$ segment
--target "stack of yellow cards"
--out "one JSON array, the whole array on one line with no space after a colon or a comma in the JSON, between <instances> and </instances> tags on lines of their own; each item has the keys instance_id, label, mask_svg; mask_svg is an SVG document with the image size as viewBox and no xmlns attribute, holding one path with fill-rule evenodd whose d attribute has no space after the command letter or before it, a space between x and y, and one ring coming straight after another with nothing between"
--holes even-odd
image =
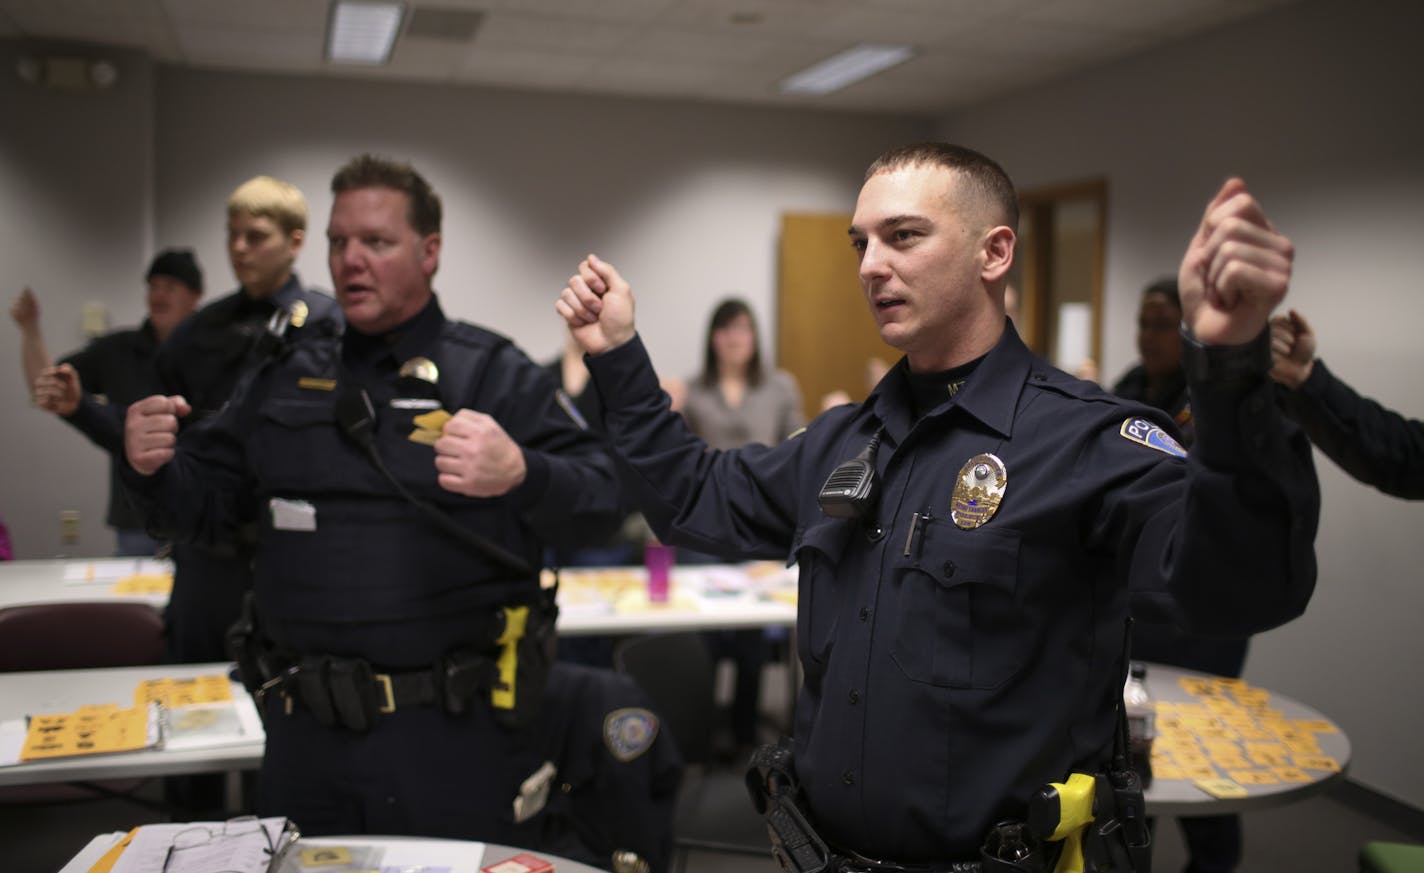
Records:
<instances>
[{"instance_id":1,"label":"stack of yellow cards","mask_svg":"<svg viewBox=\"0 0 1424 873\"><path fill-rule=\"evenodd\" d=\"M154 574L142 573L136 573L119 579L111 589L112 593L120 595L171 594L173 583L173 577L171 573Z\"/></svg>"},{"instance_id":2,"label":"stack of yellow cards","mask_svg":"<svg viewBox=\"0 0 1424 873\"><path fill-rule=\"evenodd\" d=\"M432 445L443 433L444 426L452 417L448 412L442 409L438 409L415 417L412 422L417 426L408 436L411 441L426 445Z\"/></svg>"},{"instance_id":3,"label":"stack of yellow cards","mask_svg":"<svg viewBox=\"0 0 1424 873\"><path fill-rule=\"evenodd\" d=\"M146 705L123 709L114 704L82 707L72 713L37 715L31 717L20 757L24 761L139 750L155 746L160 740L158 707Z\"/></svg>"},{"instance_id":4,"label":"stack of yellow cards","mask_svg":"<svg viewBox=\"0 0 1424 873\"><path fill-rule=\"evenodd\" d=\"M1239 679L1183 677L1180 685L1195 699L1191 702L1156 702L1158 735L1153 744L1152 766L1154 779L1189 779L1210 795L1223 798L1246 796L1245 786L1313 781L1309 770L1336 772L1341 768L1336 760L1323 754L1315 735L1336 732L1338 728L1324 720L1287 719L1270 705L1269 691L1251 686Z\"/></svg>"},{"instance_id":5,"label":"stack of yellow cards","mask_svg":"<svg viewBox=\"0 0 1424 873\"><path fill-rule=\"evenodd\" d=\"M227 677L221 674L205 674L197 677L185 679L166 678L141 681L136 687L134 697L135 705L140 706L150 703L158 703L170 708L198 704L232 701L231 685Z\"/></svg>"}]
</instances>

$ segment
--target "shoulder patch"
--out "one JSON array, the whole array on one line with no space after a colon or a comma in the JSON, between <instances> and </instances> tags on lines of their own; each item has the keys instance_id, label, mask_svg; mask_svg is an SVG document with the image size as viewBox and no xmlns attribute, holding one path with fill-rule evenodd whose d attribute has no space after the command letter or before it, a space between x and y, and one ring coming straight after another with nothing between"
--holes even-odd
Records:
<instances>
[{"instance_id":1,"label":"shoulder patch","mask_svg":"<svg viewBox=\"0 0 1424 873\"><path fill-rule=\"evenodd\" d=\"M621 708L610 712L605 716L603 727L604 744L616 759L625 763L632 761L647 751L657 737L659 725L658 718L649 710L642 708Z\"/></svg>"},{"instance_id":2,"label":"shoulder patch","mask_svg":"<svg viewBox=\"0 0 1424 873\"><path fill-rule=\"evenodd\" d=\"M557 388L554 397L557 404L574 423L582 430L589 431L589 424L576 407L572 399L562 388Z\"/></svg>"},{"instance_id":3,"label":"shoulder patch","mask_svg":"<svg viewBox=\"0 0 1424 873\"><path fill-rule=\"evenodd\" d=\"M1142 418L1129 418L1123 421L1119 434L1128 440L1178 458L1186 457L1187 452L1177 441L1159 426L1149 420Z\"/></svg>"}]
</instances>

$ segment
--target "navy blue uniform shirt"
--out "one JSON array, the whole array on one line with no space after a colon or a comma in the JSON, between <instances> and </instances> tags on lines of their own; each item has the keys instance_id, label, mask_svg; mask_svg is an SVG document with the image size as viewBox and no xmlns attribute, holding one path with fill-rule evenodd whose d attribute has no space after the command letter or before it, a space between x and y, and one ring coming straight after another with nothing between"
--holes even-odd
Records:
<instances>
[{"instance_id":1,"label":"navy blue uniform shirt","mask_svg":"<svg viewBox=\"0 0 1424 873\"><path fill-rule=\"evenodd\" d=\"M128 471L126 481L159 501L156 508L179 536L201 542L222 541L252 498L259 523L254 587L265 632L294 653L318 652L361 657L388 667L426 666L461 643L489 644L469 615L481 614L538 584L534 577L519 578L444 532L399 494L338 424L337 400L349 386L366 389L375 409L375 444L384 464L407 490L538 568L544 542L574 544L601 537L620 522L618 489L610 460L597 438L574 423L556 400L554 379L505 338L468 324L447 321L434 299L422 313L384 337L356 334L302 339L243 386L224 412L183 434L176 458L148 482ZM522 448L528 475L520 485L499 498L470 498L440 488L430 440L416 441L417 417L443 408L453 414L464 407L491 415ZM401 372L403 365L422 357L436 366L436 382Z\"/></svg>"},{"instance_id":2,"label":"navy blue uniform shirt","mask_svg":"<svg viewBox=\"0 0 1424 873\"><path fill-rule=\"evenodd\" d=\"M289 310L299 300L308 307L307 324L329 321L341 324L342 316L334 298L304 287L294 273L283 286L268 298L254 299L240 289L204 307L183 321L158 351L156 369L165 393L183 395L193 408L192 421L200 420L218 411L231 395L269 320L278 307Z\"/></svg>"},{"instance_id":3,"label":"navy blue uniform shirt","mask_svg":"<svg viewBox=\"0 0 1424 873\"><path fill-rule=\"evenodd\" d=\"M1265 375L1237 383L1191 385L1199 432L1190 458L1171 455L1162 412L1120 400L1033 357L1010 327L957 393L915 421L902 360L862 404L833 408L780 446L709 452L668 409L640 340L586 360L606 407L604 428L634 473L626 478L658 534L672 544L762 558L779 557L799 563L798 653L804 672L794 726L795 765L813 821L830 844L874 857L914 864L975 858L988 828L1000 819L1023 818L1030 793L1076 768L1101 770L1108 758L1124 676L1122 657L1129 588L1162 614L1194 629L1239 634L1265 629L1301 614L1314 584L1313 538L1319 498L1307 443L1280 426ZM816 496L834 467L860 453L879 429L885 431L875 461L882 481L877 509L866 522L827 517ZM962 529L950 519L951 494L967 460L992 452L1005 466L1008 485L995 515L977 529Z\"/></svg>"}]
</instances>

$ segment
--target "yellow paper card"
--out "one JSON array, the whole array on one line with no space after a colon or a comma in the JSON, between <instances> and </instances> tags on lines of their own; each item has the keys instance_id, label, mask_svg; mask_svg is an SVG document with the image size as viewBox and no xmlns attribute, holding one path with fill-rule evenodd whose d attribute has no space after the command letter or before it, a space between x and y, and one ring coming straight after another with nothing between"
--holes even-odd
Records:
<instances>
[{"instance_id":1,"label":"yellow paper card","mask_svg":"<svg viewBox=\"0 0 1424 873\"><path fill-rule=\"evenodd\" d=\"M148 747L149 707L143 706L104 712L49 714L31 717L20 757L24 761L88 754L135 750Z\"/></svg>"},{"instance_id":2,"label":"yellow paper card","mask_svg":"<svg viewBox=\"0 0 1424 873\"><path fill-rule=\"evenodd\" d=\"M351 855L348 848L339 846L320 846L302 849L300 853L301 868L317 867L329 865L349 865L351 861Z\"/></svg>"},{"instance_id":3,"label":"yellow paper card","mask_svg":"<svg viewBox=\"0 0 1424 873\"><path fill-rule=\"evenodd\" d=\"M226 676L221 674L206 674L189 679L176 679L166 678L142 681L137 684L134 694L134 704L159 703L169 707L176 707L196 704L226 702L232 700L231 686Z\"/></svg>"},{"instance_id":4,"label":"yellow paper card","mask_svg":"<svg viewBox=\"0 0 1424 873\"><path fill-rule=\"evenodd\" d=\"M1324 770L1332 772L1337 772L1341 769L1339 763L1333 758L1322 756L1317 756L1313 757L1299 757L1294 759L1295 765L1304 769Z\"/></svg>"},{"instance_id":5,"label":"yellow paper card","mask_svg":"<svg viewBox=\"0 0 1424 873\"><path fill-rule=\"evenodd\" d=\"M122 595L147 594L162 594L171 593L173 582L172 573L162 574L134 574L119 579L111 588L112 593Z\"/></svg>"},{"instance_id":6,"label":"yellow paper card","mask_svg":"<svg viewBox=\"0 0 1424 873\"><path fill-rule=\"evenodd\" d=\"M1327 733L1331 734L1338 733L1338 727L1332 723L1326 720L1296 720L1295 725L1299 730L1312 733Z\"/></svg>"},{"instance_id":7,"label":"yellow paper card","mask_svg":"<svg viewBox=\"0 0 1424 873\"><path fill-rule=\"evenodd\" d=\"M441 431L435 430L415 429L408 436L409 441L428 446L432 446L442 435Z\"/></svg>"},{"instance_id":8,"label":"yellow paper card","mask_svg":"<svg viewBox=\"0 0 1424 873\"><path fill-rule=\"evenodd\" d=\"M417 428L439 432L452 417L450 413L442 409L437 409L414 417L413 422Z\"/></svg>"},{"instance_id":9,"label":"yellow paper card","mask_svg":"<svg viewBox=\"0 0 1424 873\"><path fill-rule=\"evenodd\" d=\"M1197 779L1193 781L1197 787L1214 797L1221 798L1238 798L1247 796L1247 792L1244 787L1228 779L1220 778L1212 778L1208 779Z\"/></svg>"},{"instance_id":10,"label":"yellow paper card","mask_svg":"<svg viewBox=\"0 0 1424 873\"><path fill-rule=\"evenodd\" d=\"M1180 766L1169 764L1165 764L1160 766L1155 763L1153 765L1153 775L1155 779L1185 779L1186 775Z\"/></svg>"},{"instance_id":11,"label":"yellow paper card","mask_svg":"<svg viewBox=\"0 0 1424 873\"><path fill-rule=\"evenodd\" d=\"M1238 783L1247 785L1252 784L1264 785L1271 784L1279 784L1279 778L1269 770L1248 769L1244 770L1232 770L1228 771L1229 776Z\"/></svg>"},{"instance_id":12,"label":"yellow paper card","mask_svg":"<svg viewBox=\"0 0 1424 873\"><path fill-rule=\"evenodd\" d=\"M1297 783L1307 783L1313 781L1309 774L1298 768L1294 767L1275 767L1271 770L1282 782Z\"/></svg>"}]
</instances>

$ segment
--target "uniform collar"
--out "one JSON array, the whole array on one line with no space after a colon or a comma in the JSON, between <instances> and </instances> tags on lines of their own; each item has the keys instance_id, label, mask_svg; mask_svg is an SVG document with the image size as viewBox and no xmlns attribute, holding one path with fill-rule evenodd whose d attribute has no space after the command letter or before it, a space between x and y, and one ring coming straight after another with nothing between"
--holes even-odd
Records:
<instances>
[{"instance_id":1,"label":"uniform collar","mask_svg":"<svg viewBox=\"0 0 1424 873\"><path fill-rule=\"evenodd\" d=\"M289 312L293 304L304 297L303 287L298 276L293 272L286 283L269 298L274 305Z\"/></svg>"},{"instance_id":2,"label":"uniform collar","mask_svg":"<svg viewBox=\"0 0 1424 873\"><path fill-rule=\"evenodd\" d=\"M382 334L374 335L362 334L348 326L344 333L344 342L348 355L356 359L373 360L388 355L396 362L402 362L427 353L431 345L438 336L446 320L434 293L428 303L419 313L404 323Z\"/></svg>"},{"instance_id":3,"label":"uniform collar","mask_svg":"<svg viewBox=\"0 0 1424 873\"><path fill-rule=\"evenodd\" d=\"M1023 343L1011 323L1006 320L1005 330L996 344L980 363L957 394L926 414L925 418L938 418L958 409L1004 437L1010 436L1019 396L1033 366L1033 355ZM915 423L911 419L913 403L908 384L908 362L903 357L878 384L866 402L892 435L902 440Z\"/></svg>"},{"instance_id":4,"label":"uniform collar","mask_svg":"<svg viewBox=\"0 0 1424 873\"><path fill-rule=\"evenodd\" d=\"M303 297L303 288L297 275L293 272L282 286L272 294L261 298L253 297L245 287L239 287L236 297L235 310L239 315L253 314L265 316L279 308L289 311L292 304Z\"/></svg>"}]
</instances>

